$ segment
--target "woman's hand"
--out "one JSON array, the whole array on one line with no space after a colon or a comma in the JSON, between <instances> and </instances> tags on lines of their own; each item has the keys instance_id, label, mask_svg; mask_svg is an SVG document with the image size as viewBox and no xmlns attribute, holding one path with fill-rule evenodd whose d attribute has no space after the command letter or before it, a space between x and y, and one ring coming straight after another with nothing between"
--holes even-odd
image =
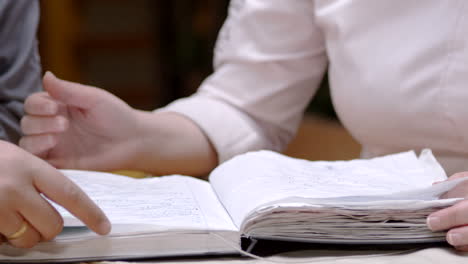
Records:
<instances>
[{"instance_id":1,"label":"woman's hand","mask_svg":"<svg viewBox=\"0 0 468 264\"><path fill-rule=\"evenodd\" d=\"M447 241L458 250L464 251L468 251L468 199L463 201L459 202L452 206L433 213L427 218L427 224L432 231L436 231L449 230L447 234ZM468 198L468 182L466 181L459 184L454 188L445 194L444 194L442 198ZM452 175L448 180L452 180L464 177L468 177L468 172L463 172Z\"/></svg>"},{"instance_id":2,"label":"woman's hand","mask_svg":"<svg viewBox=\"0 0 468 264\"><path fill-rule=\"evenodd\" d=\"M47 241L52 239L60 233L63 227L63 220L57 211L42 195L64 207L94 231L99 234L106 234L110 232L110 223L104 214L83 191L70 180L46 162L7 142L0 141L0 233L12 246L26 248L32 247L41 241Z\"/></svg>"},{"instance_id":3,"label":"woman's hand","mask_svg":"<svg viewBox=\"0 0 468 264\"><path fill-rule=\"evenodd\" d=\"M144 171L156 175L174 174L205 175L218 164L216 153L210 142L198 126L189 119L179 114L164 112L157 113L141 111L132 108L115 96L102 89L58 79L50 73L46 73L43 81L45 92L33 94L25 101L25 110L26 114L21 121L21 127L24 135L20 141L20 146L47 161L54 166L60 168L108 171L126 169Z\"/></svg>"},{"instance_id":4,"label":"woman's hand","mask_svg":"<svg viewBox=\"0 0 468 264\"><path fill-rule=\"evenodd\" d=\"M42 158L58 168L66 168L96 170L113 170L126 168L133 153L138 147L133 144L140 140L136 118L135 110L115 96L101 89L62 80L57 78L49 72L44 76L43 83L45 92L36 93L27 98L25 105L26 114L21 121L21 127L24 135L19 142L20 146L30 152Z\"/></svg>"}]
</instances>

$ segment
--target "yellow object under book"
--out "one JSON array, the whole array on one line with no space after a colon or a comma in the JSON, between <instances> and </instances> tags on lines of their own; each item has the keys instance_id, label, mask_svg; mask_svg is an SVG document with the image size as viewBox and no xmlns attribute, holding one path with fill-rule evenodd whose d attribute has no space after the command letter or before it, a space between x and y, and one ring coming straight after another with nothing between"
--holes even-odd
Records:
<instances>
[{"instance_id":1,"label":"yellow object under book","mask_svg":"<svg viewBox=\"0 0 468 264\"><path fill-rule=\"evenodd\" d=\"M123 170L117 170L119 171L115 171L111 172L113 173L130 177L137 178L144 178L152 176L144 172L139 171Z\"/></svg>"}]
</instances>

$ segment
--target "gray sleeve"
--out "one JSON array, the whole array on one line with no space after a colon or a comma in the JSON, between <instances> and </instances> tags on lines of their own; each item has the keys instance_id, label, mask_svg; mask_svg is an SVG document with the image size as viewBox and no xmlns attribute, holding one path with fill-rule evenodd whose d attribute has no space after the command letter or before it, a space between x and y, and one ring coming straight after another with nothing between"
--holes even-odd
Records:
<instances>
[{"instance_id":1,"label":"gray sleeve","mask_svg":"<svg viewBox=\"0 0 468 264\"><path fill-rule=\"evenodd\" d=\"M27 96L42 89L41 82L41 69L37 46L36 34L39 17L39 3L35 0L1 0L0 3L0 139L11 141L16 143L20 136L20 129L19 122L23 114L23 104Z\"/></svg>"}]
</instances>

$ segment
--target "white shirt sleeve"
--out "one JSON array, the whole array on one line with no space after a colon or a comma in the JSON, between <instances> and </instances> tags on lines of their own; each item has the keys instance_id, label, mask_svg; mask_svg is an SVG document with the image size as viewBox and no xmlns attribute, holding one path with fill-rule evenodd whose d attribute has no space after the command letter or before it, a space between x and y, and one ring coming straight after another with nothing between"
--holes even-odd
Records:
<instances>
[{"instance_id":1,"label":"white shirt sleeve","mask_svg":"<svg viewBox=\"0 0 468 264\"><path fill-rule=\"evenodd\" d=\"M207 78L196 93L190 97L177 100L161 110L177 112L186 116L199 125L217 150L219 162L222 162L238 154L253 150L268 149L279 151L284 149L296 132L305 108L316 91L323 76L327 62L323 37L315 22L314 13L314 2L310 0L231 0L228 17L219 35L215 50L214 66L216 71Z\"/></svg>"}]
</instances>

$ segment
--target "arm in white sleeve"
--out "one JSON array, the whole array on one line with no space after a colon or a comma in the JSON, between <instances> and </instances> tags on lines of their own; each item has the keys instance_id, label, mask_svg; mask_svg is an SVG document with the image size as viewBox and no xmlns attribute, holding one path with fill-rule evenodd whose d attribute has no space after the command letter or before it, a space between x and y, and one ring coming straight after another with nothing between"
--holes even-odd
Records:
<instances>
[{"instance_id":1,"label":"arm in white sleeve","mask_svg":"<svg viewBox=\"0 0 468 264\"><path fill-rule=\"evenodd\" d=\"M215 50L214 73L204 81L197 93L190 97L178 100L166 107L163 111L173 111L184 115L192 120L202 129L216 149L220 163L238 154L253 150L264 149L283 150L294 135L307 105L314 94L323 76L327 62L323 38L315 22L314 13L314 2L310 0L232 0L228 17L219 35Z\"/></svg>"}]
</instances>

